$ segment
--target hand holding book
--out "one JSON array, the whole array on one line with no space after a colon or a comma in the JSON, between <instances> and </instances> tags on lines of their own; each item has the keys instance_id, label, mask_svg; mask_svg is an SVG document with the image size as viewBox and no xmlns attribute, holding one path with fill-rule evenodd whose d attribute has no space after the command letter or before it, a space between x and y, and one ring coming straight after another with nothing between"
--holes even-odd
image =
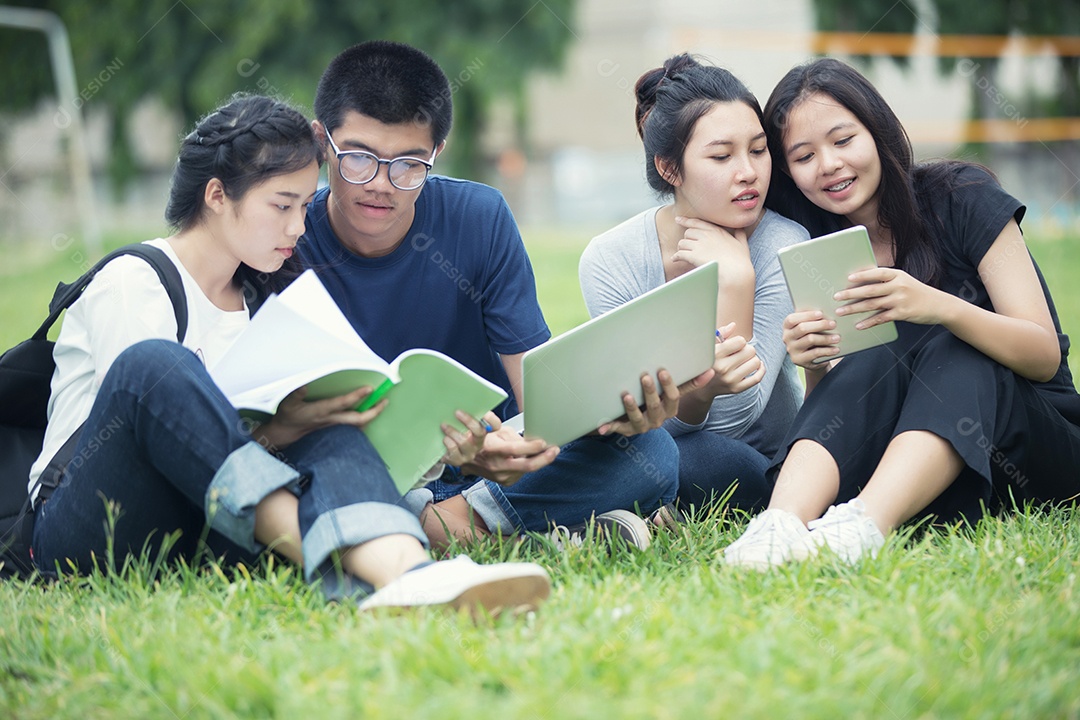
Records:
<instances>
[{"instance_id":1,"label":"hand holding book","mask_svg":"<svg viewBox=\"0 0 1080 720\"><path fill-rule=\"evenodd\" d=\"M264 420L282 411L282 405L298 388L305 387L302 395L288 400L318 405L315 401L331 400L331 405L312 409L345 413L357 424L357 415L366 417L362 429L379 452L399 490L406 492L452 447L444 444L443 424L456 428L463 438L449 441L455 446L477 442L463 437L467 427L455 414L458 410L475 419L507 397L503 390L438 351L421 349L408 350L390 363L377 356L355 332L313 272L307 271L279 296L271 296L219 362L208 370L231 403L244 414ZM365 415L379 406L364 407L380 388L388 403L372 417ZM363 397L354 411L347 410L349 401ZM371 395L363 388L375 388Z\"/></svg>"},{"instance_id":2,"label":"hand holding book","mask_svg":"<svg viewBox=\"0 0 1080 720\"><path fill-rule=\"evenodd\" d=\"M385 398L364 410L358 409L366 405L374 389L370 386L364 386L341 396L315 400L307 400L308 388L305 384L285 397L278 406L277 411L265 422L260 425L258 435L273 447L285 447L312 431L337 424L352 425L362 430L387 406Z\"/></svg>"}]
</instances>

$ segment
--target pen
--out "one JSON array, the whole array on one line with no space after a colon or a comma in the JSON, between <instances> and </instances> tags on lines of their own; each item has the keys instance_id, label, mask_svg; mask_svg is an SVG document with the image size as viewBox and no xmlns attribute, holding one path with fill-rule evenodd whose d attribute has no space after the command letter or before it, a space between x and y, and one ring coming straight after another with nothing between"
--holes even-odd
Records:
<instances>
[{"instance_id":1,"label":"pen","mask_svg":"<svg viewBox=\"0 0 1080 720\"><path fill-rule=\"evenodd\" d=\"M394 384L393 380L387 378L376 388L372 392L356 409L357 412L363 412L369 409L382 399L383 396L392 388Z\"/></svg>"}]
</instances>

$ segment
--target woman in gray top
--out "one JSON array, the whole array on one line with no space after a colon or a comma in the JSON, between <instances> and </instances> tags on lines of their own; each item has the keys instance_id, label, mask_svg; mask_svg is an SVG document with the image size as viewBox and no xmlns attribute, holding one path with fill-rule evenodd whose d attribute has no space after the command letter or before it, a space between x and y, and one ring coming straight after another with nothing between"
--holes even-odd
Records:
<instances>
[{"instance_id":1,"label":"woman in gray top","mask_svg":"<svg viewBox=\"0 0 1080 720\"><path fill-rule=\"evenodd\" d=\"M714 378L706 387L682 395L677 415L664 423L680 448L680 503L700 506L737 484L730 503L745 509L761 507L769 494L763 473L801 404L803 388L782 341L782 321L792 310L777 258L777 249L809 238L803 227L763 208L772 169L758 102L740 81L723 68L702 65L685 53L644 74L637 82L637 126L645 147L647 181L654 190L674 201L637 215L592 240L580 260L579 277L589 314L597 316L713 259L719 263L718 328Z\"/></svg>"}]
</instances>

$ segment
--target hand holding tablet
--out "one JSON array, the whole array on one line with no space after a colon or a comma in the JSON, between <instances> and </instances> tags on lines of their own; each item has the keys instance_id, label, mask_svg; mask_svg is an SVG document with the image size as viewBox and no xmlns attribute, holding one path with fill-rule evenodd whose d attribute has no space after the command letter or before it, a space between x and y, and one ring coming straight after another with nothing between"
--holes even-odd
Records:
<instances>
[{"instance_id":1,"label":"hand holding tablet","mask_svg":"<svg viewBox=\"0 0 1080 720\"><path fill-rule=\"evenodd\" d=\"M796 313L819 310L824 316L820 333L837 336L839 352L814 359L811 364L820 364L846 355L893 341L897 336L895 323L887 322L860 330L854 326L874 313L837 314L837 309L847 303L833 299L836 293L851 286L848 276L856 272L877 267L867 230L860 225L783 248L778 253L780 262ZM835 322L835 327L826 330L829 321Z\"/></svg>"}]
</instances>

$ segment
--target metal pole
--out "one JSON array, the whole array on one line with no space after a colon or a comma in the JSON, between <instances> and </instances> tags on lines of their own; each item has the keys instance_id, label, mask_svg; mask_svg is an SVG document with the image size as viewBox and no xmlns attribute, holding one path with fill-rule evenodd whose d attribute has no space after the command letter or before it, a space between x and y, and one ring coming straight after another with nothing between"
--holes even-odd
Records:
<instances>
[{"instance_id":1,"label":"metal pole","mask_svg":"<svg viewBox=\"0 0 1080 720\"><path fill-rule=\"evenodd\" d=\"M52 11L0 6L0 26L39 31L46 34L60 104L54 119L57 127L67 132L75 198L83 229L86 253L93 258L102 256L102 238L94 203L92 181L87 143L77 91L75 70L68 34L62 20Z\"/></svg>"}]
</instances>

